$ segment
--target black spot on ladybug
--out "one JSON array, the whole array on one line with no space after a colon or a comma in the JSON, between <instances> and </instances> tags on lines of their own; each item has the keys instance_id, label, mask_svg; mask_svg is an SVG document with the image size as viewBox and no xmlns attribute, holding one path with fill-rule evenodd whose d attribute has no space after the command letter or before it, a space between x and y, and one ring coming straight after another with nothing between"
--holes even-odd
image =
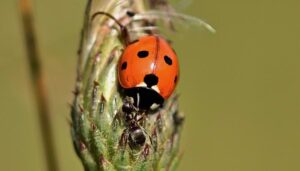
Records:
<instances>
[{"instance_id":1,"label":"black spot on ladybug","mask_svg":"<svg viewBox=\"0 0 300 171\"><path fill-rule=\"evenodd\" d=\"M127 62L123 62L121 66L121 70L125 70L127 67Z\"/></svg>"},{"instance_id":2,"label":"black spot on ladybug","mask_svg":"<svg viewBox=\"0 0 300 171\"><path fill-rule=\"evenodd\" d=\"M172 65L172 59L168 56L167 55L165 56L164 57L165 62L169 65Z\"/></svg>"},{"instance_id":3,"label":"black spot on ladybug","mask_svg":"<svg viewBox=\"0 0 300 171\"><path fill-rule=\"evenodd\" d=\"M149 52L144 50L143 51L139 51L137 55L139 56L137 57L143 58L147 57L149 54Z\"/></svg>"},{"instance_id":4,"label":"black spot on ladybug","mask_svg":"<svg viewBox=\"0 0 300 171\"><path fill-rule=\"evenodd\" d=\"M149 74L145 76L144 79L145 84L146 82L147 87L149 87L149 88L153 86L153 85L157 85L158 81L158 77L156 75L152 74Z\"/></svg>"},{"instance_id":5,"label":"black spot on ladybug","mask_svg":"<svg viewBox=\"0 0 300 171\"><path fill-rule=\"evenodd\" d=\"M178 80L177 76L175 76L174 83L177 83L177 78Z\"/></svg>"}]
</instances>

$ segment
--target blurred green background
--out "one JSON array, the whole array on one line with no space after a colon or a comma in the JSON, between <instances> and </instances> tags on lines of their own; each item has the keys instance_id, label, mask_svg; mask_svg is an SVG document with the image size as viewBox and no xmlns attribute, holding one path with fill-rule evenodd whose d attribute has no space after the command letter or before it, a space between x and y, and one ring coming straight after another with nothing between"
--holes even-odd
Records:
<instances>
[{"instance_id":1,"label":"blurred green background","mask_svg":"<svg viewBox=\"0 0 300 171\"><path fill-rule=\"evenodd\" d=\"M181 62L181 78L179 87L181 104L181 109L186 113L186 119L182 142L182 148L185 154L178 170L201 171L300 171L300 93L299 89L300 85L300 23L298 19L300 12L300 2L296 0L229 0L225 1L217 0L196 0L182 12L205 19L217 29L217 34L211 34L195 27L183 31L172 37ZM18 170L35 171L45 170L43 151L41 147L39 129L26 60L19 14L17 10L17 2L13 0L1 0L0 5L0 90L1 94L0 103L1 114L0 123L0 170L14 171ZM69 116L69 104L72 100L72 90L74 85L76 61L77 57L76 53L82 21L85 1L79 0L34 0L34 11L41 55L48 88L56 141L61 169L77 171L83 170L81 164L73 150L67 120Z\"/></svg>"}]
</instances>

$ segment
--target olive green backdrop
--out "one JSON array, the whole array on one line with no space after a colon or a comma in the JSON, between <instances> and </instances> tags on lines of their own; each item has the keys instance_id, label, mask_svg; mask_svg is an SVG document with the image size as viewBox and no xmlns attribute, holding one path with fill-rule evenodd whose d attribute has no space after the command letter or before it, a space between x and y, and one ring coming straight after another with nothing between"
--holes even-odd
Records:
<instances>
[{"instance_id":1,"label":"olive green backdrop","mask_svg":"<svg viewBox=\"0 0 300 171\"><path fill-rule=\"evenodd\" d=\"M300 24L299 20L300 12L300 2L296 0L226 0L194 0L193 4L182 11L192 15L203 18L217 29L217 34L211 34L196 27L192 27L188 29L180 29L180 34L173 35L174 46L179 55L181 66L181 78L179 88L182 109L186 114L186 119L182 144L184 155L179 170L202 171L300 171L300 77ZM1 0L0 5L0 115L0 170L14 171L18 170L31 171L46 170L43 158L35 107L31 90L20 22L16 0ZM61 168L65 171L81 171L82 167L73 150L67 122L69 115L69 104L72 100L71 92L74 86L76 59L76 53L85 4L85 0L34 0L34 10L41 54L48 88L56 141Z\"/></svg>"}]
</instances>

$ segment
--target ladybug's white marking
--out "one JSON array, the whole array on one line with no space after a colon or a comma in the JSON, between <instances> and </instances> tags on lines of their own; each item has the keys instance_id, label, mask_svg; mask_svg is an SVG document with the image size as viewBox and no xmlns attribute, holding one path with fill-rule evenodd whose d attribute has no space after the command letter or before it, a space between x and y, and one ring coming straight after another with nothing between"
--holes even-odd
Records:
<instances>
[{"instance_id":1,"label":"ladybug's white marking","mask_svg":"<svg viewBox=\"0 0 300 171\"><path fill-rule=\"evenodd\" d=\"M160 91L157 85L153 86L150 88L154 90L158 93L160 93Z\"/></svg>"},{"instance_id":2,"label":"ladybug's white marking","mask_svg":"<svg viewBox=\"0 0 300 171\"><path fill-rule=\"evenodd\" d=\"M144 82L142 82L137 85L135 86L138 87L147 87L146 83Z\"/></svg>"},{"instance_id":3,"label":"ladybug's white marking","mask_svg":"<svg viewBox=\"0 0 300 171\"><path fill-rule=\"evenodd\" d=\"M158 93L160 93L160 91L157 85L155 85L150 88L152 89ZM145 82L142 82L137 85L135 86L138 87L143 87L147 88L147 86Z\"/></svg>"},{"instance_id":4,"label":"ladybug's white marking","mask_svg":"<svg viewBox=\"0 0 300 171\"><path fill-rule=\"evenodd\" d=\"M158 108L160 105L159 105L155 103L153 103L150 107L150 109L154 110Z\"/></svg>"}]
</instances>

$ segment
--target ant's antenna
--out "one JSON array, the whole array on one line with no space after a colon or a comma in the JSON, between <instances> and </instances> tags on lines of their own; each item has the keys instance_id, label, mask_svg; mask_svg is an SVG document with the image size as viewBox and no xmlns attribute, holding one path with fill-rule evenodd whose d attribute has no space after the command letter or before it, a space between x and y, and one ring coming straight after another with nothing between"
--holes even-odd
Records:
<instances>
[{"instance_id":1,"label":"ant's antenna","mask_svg":"<svg viewBox=\"0 0 300 171\"><path fill-rule=\"evenodd\" d=\"M104 15L115 21L119 26L121 30L121 35L124 39L125 46L126 45L128 45L130 41L129 34L129 33L126 27L119 22L115 17L110 14L106 12L101 11L97 11L99 12L94 13L91 18L92 22L94 20L96 16L100 15ZM131 16L128 13L126 14L129 16ZM134 15L133 13L132 15Z\"/></svg>"},{"instance_id":2,"label":"ant's antenna","mask_svg":"<svg viewBox=\"0 0 300 171\"><path fill-rule=\"evenodd\" d=\"M141 94L137 93L137 105L139 108L140 100L140 95Z\"/></svg>"}]
</instances>

